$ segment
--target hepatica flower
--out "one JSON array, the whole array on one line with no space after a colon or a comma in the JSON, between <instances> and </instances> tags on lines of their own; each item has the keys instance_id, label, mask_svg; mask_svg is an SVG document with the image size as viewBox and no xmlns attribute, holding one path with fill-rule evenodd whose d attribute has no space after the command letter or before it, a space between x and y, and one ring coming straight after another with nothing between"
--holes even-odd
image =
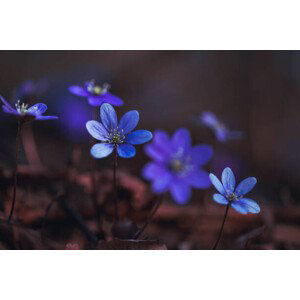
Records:
<instances>
[{"instance_id":1,"label":"hepatica flower","mask_svg":"<svg viewBox=\"0 0 300 300\"><path fill-rule=\"evenodd\" d=\"M107 84L103 84L102 86L95 83L95 80L89 80L91 81L87 81L83 87L79 86L73 86L69 87L69 91L77 96L86 97L90 105L95 106L100 106L104 103L108 103L115 106L120 106L124 103L123 102L120 98L114 95L109 92L110 86Z\"/></svg>"},{"instance_id":2,"label":"hepatica flower","mask_svg":"<svg viewBox=\"0 0 300 300\"><path fill-rule=\"evenodd\" d=\"M13 115L17 117L22 121L25 122L29 122L35 120L45 120L56 119L59 117L55 116L43 116L43 113L45 113L47 109L47 105L43 103L38 103L29 107L28 106L28 105L19 101L17 101L14 109L1 95L0 97L1 101L3 102L3 106L2 107L4 112Z\"/></svg>"},{"instance_id":3,"label":"hepatica flower","mask_svg":"<svg viewBox=\"0 0 300 300\"><path fill-rule=\"evenodd\" d=\"M191 195L191 188L205 189L210 186L210 182L208 173L200 168L211 159L213 152L212 148L208 145L203 145L191 146L191 138L188 130L183 128L177 130L171 138L163 131L155 131L153 142L145 147L146 154L153 159L153 162L148 163L143 170L143 176L147 179L152 181L152 188L155 193L162 193L169 190L174 200L179 204L183 204L187 203Z\"/></svg>"},{"instance_id":4,"label":"hepatica flower","mask_svg":"<svg viewBox=\"0 0 300 300\"><path fill-rule=\"evenodd\" d=\"M210 174L209 176L212 183L219 192L219 193L213 195L214 201L220 204L227 205L229 204L232 207L238 212L242 214L246 214L251 213L255 214L260 212L260 208L258 204L253 200L245 197L245 195L253 189L257 182L256 177L250 177L245 179L240 183L236 186L235 177L231 169L228 167L223 170L222 175L222 183L214 174Z\"/></svg>"},{"instance_id":5,"label":"hepatica flower","mask_svg":"<svg viewBox=\"0 0 300 300\"><path fill-rule=\"evenodd\" d=\"M112 105L105 103L100 107L100 113L101 123L93 120L86 123L86 127L89 133L96 139L101 142L96 144L91 148L91 155L96 158L103 158L111 154L115 149L119 156L125 158L130 158L135 156L136 150L133 145L142 144L152 139L152 132L145 130L139 130L133 131L137 125L139 120L139 113L135 110L125 113L118 124L117 115Z\"/></svg>"},{"instance_id":6,"label":"hepatica flower","mask_svg":"<svg viewBox=\"0 0 300 300\"><path fill-rule=\"evenodd\" d=\"M238 131L232 131L225 126L225 124L220 121L214 113L210 112L206 111L208 112L203 112L201 116L200 117L201 122L206 126L210 128L214 131L216 138L221 142L225 142L231 139L238 139L242 138L242 132Z\"/></svg>"}]
</instances>

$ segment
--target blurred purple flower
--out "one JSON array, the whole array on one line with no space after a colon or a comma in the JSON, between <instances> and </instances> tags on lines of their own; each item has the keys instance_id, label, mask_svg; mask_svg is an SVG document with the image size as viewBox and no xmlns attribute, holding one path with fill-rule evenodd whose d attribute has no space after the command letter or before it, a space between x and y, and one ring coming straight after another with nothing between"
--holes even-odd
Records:
<instances>
[{"instance_id":1,"label":"blurred purple flower","mask_svg":"<svg viewBox=\"0 0 300 300\"><path fill-rule=\"evenodd\" d=\"M214 113L207 111L205 113L204 111L200 117L201 122L205 125L213 130L217 139L221 142L225 142L231 139L241 139L243 134L239 131L232 131L227 128L217 117Z\"/></svg>"},{"instance_id":2,"label":"blurred purple flower","mask_svg":"<svg viewBox=\"0 0 300 300\"><path fill-rule=\"evenodd\" d=\"M25 100L23 99L33 98L37 96L39 96L47 90L48 86L48 82L43 79L42 79L34 81L35 80L27 80L21 83L19 87L16 90L14 96L15 98Z\"/></svg>"},{"instance_id":3,"label":"blurred purple flower","mask_svg":"<svg viewBox=\"0 0 300 300\"><path fill-rule=\"evenodd\" d=\"M137 110L130 111L124 114L119 123L117 117L116 113L112 105L105 103L100 107L100 116L102 123L93 120L87 122L86 127L88 131L93 137L101 142L94 145L91 149L91 155L96 158L103 158L111 154L115 148L120 157L129 158L135 156L136 150L133 145L142 144L152 139L152 132L145 130L141 130L131 131L137 126L139 119L139 114Z\"/></svg>"},{"instance_id":4,"label":"blurred purple flower","mask_svg":"<svg viewBox=\"0 0 300 300\"><path fill-rule=\"evenodd\" d=\"M104 103L108 103L115 106L119 106L123 105L123 101L118 97L110 93L109 92L110 86L106 83L101 86L96 84L94 80L90 80L85 83L84 87L77 86L73 86L69 87L69 91L77 96L86 97L90 105L95 106L100 106Z\"/></svg>"},{"instance_id":5,"label":"blurred purple flower","mask_svg":"<svg viewBox=\"0 0 300 300\"><path fill-rule=\"evenodd\" d=\"M220 204L226 205L230 204L236 211L242 214L246 214L251 213L255 214L260 212L260 208L258 204L252 199L244 198L244 195L251 191L257 182L256 177L250 177L245 179L235 188L236 184L235 177L231 169L228 167L223 170L222 175L222 184L220 181L212 172L209 176L212 183L219 192L219 193L213 195L213 200Z\"/></svg>"},{"instance_id":6,"label":"blurred purple flower","mask_svg":"<svg viewBox=\"0 0 300 300\"><path fill-rule=\"evenodd\" d=\"M187 203L191 195L191 187L201 189L209 188L210 184L208 173L200 168L211 159L213 152L212 148L208 145L204 145L191 146L191 139L189 131L183 128L177 130L171 138L163 131L156 131L154 135L153 142L145 147L145 151L149 157L153 158L153 162L148 163L143 170L143 176L147 179L152 181L152 190L156 193L162 193L169 190L171 193L176 203L183 204Z\"/></svg>"},{"instance_id":7,"label":"blurred purple flower","mask_svg":"<svg viewBox=\"0 0 300 300\"><path fill-rule=\"evenodd\" d=\"M29 122L35 120L45 120L56 119L59 117L55 116L45 116L41 115L47 110L47 105L46 105L42 103L38 103L29 107L28 106L28 105L19 101L15 104L15 110L0 94L0 98L3 103L2 107L4 112L10 114L11 114L17 117L23 122Z\"/></svg>"}]
</instances>

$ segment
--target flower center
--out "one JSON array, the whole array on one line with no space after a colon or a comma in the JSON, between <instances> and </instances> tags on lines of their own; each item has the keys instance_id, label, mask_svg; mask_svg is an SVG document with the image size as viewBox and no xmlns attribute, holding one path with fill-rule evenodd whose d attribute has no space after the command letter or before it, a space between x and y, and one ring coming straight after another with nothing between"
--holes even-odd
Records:
<instances>
[{"instance_id":1,"label":"flower center","mask_svg":"<svg viewBox=\"0 0 300 300\"><path fill-rule=\"evenodd\" d=\"M187 175L194 167L191 163L191 159L190 156L186 156L183 149L180 148L173 156L171 160L170 161L169 166L172 171L178 175L183 176Z\"/></svg>"},{"instance_id":2,"label":"flower center","mask_svg":"<svg viewBox=\"0 0 300 300\"><path fill-rule=\"evenodd\" d=\"M239 200L239 197L237 196L233 193L229 193L228 195L227 193L227 199L231 202Z\"/></svg>"},{"instance_id":3,"label":"flower center","mask_svg":"<svg viewBox=\"0 0 300 300\"><path fill-rule=\"evenodd\" d=\"M173 171L177 173L179 173L183 171L184 169L184 165L181 160L177 159L175 159L171 161L170 166Z\"/></svg>"},{"instance_id":4,"label":"flower center","mask_svg":"<svg viewBox=\"0 0 300 300\"><path fill-rule=\"evenodd\" d=\"M120 132L118 128L116 129L111 130L108 136L108 143L115 144L119 144L123 143L125 139L125 134L124 136L123 128Z\"/></svg>"},{"instance_id":5,"label":"flower center","mask_svg":"<svg viewBox=\"0 0 300 300\"><path fill-rule=\"evenodd\" d=\"M19 99L15 105L17 111L21 114L26 114L28 110L28 104L22 103L20 101Z\"/></svg>"},{"instance_id":6,"label":"flower center","mask_svg":"<svg viewBox=\"0 0 300 300\"><path fill-rule=\"evenodd\" d=\"M110 86L106 83L102 85L104 86L97 85L95 82L95 80L90 80L92 81L87 82L86 87L87 91L92 94L97 96L102 95L108 92Z\"/></svg>"}]
</instances>

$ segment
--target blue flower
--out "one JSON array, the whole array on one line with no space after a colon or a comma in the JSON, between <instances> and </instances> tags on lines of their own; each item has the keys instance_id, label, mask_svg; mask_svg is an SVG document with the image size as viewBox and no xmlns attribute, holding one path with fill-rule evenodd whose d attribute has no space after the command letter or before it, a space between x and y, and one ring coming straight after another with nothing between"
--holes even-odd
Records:
<instances>
[{"instance_id":1,"label":"blue flower","mask_svg":"<svg viewBox=\"0 0 300 300\"><path fill-rule=\"evenodd\" d=\"M217 139L221 142L225 142L231 139L241 139L242 137L242 132L238 131L232 131L227 128L216 116L216 115L211 112L206 111L208 112L203 112L201 116L200 117L201 122L205 125L213 130Z\"/></svg>"},{"instance_id":2,"label":"blue flower","mask_svg":"<svg viewBox=\"0 0 300 300\"><path fill-rule=\"evenodd\" d=\"M131 131L137 126L139 119L139 114L136 110L130 111L124 114L119 123L118 122L116 113L112 105L105 103L100 107L100 116L102 123L93 120L86 122L86 127L88 131L93 137L101 142L94 145L91 149L92 156L96 158L103 158L111 154L115 148L120 157L130 158L136 155L136 148L132 145L142 144L152 139L152 132L145 130L141 130Z\"/></svg>"},{"instance_id":3,"label":"blue flower","mask_svg":"<svg viewBox=\"0 0 300 300\"><path fill-rule=\"evenodd\" d=\"M48 82L44 79L40 79L35 81L33 80L27 80L21 83L19 87L15 90L14 97L17 99L25 100L24 99L28 100L28 98L34 98L37 96L39 96L47 90L48 86Z\"/></svg>"},{"instance_id":4,"label":"blue flower","mask_svg":"<svg viewBox=\"0 0 300 300\"><path fill-rule=\"evenodd\" d=\"M213 173L209 175L211 181L219 193L213 195L214 201L220 204L226 205L228 204L234 208L238 212L242 214L252 213L254 214L260 212L260 208L258 204L254 200L250 199L244 197L244 195L251 191L257 182L256 177L250 177L245 179L235 187L236 185L235 177L231 169L228 167L223 170L222 175L222 184L219 180Z\"/></svg>"},{"instance_id":5,"label":"blue flower","mask_svg":"<svg viewBox=\"0 0 300 300\"><path fill-rule=\"evenodd\" d=\"M171 138L163 131L155 131L153 142L145 147L145 151L149 157L153 158L153 162L148 163L143 170L143 176L152 182L152 190L156 193L162 193L169 190L174 200L179 204L183 204L187 203L191 195L191 188L206 189L211 185L209 178L208 173L200 168L211 159L213 152L212 148L208 145L204 145L191 146L191 139L189 131L186 129L182 128L177 130Z\"/></svg>"},{"instance_id":6,"label":"blue flower","mask_svg":"<svg viewBox=\"0 0 300 300\"><path fill-rule=\"evenodd\" d=\"M94 80L90 80L85 83L84 87L77 86L73 86L69 87L69 91L74 94L78 96L87 97L87 99L90 105L95 106L100 106L104 103L108 103L115 106L120 106L124 103L123 102L120 98L108 92L110 87L108 84L103 84L103 86L97 85Z\"/></svg>"},{"instance_id":7,"label":"blue flower","mask_svg":"<svg viewBox=\"0 0 300 300\"><path fill-rule=\"evenodd\" d=\"M55 116L43 116L43 112L44 114L47 109L47 105L43 103L38 103L28 107L28 105L19 101L15 104L15 110L0 94L0 98L3 103L2 107L4 112L10 114L11 114L17 117L23 122L29 122L35 120L45 120L56 119L59 117Z\"/></svg>"}]
</instances>

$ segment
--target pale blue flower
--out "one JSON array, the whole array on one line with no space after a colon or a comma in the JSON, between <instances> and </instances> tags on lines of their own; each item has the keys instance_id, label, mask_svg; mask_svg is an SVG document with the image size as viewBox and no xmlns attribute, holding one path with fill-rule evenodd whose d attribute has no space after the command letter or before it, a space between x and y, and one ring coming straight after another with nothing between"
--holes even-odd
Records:
<instances>
[{"instance_id":1,"label":"pale blue flower","mask_svg":"<svg viewBox=\"0 0 300 300\"><path fill-rule=\"evenodd\" d=\"M232 139L241 139L243 135L242 132L238 131L231 131L224 123L220 121L214 113L208 111L201 113L200 119L203 124L213 130L218 141L223 142L225 142Z\"/></svg>"},{"instance_id":2,"label":"pale blue flower","mask_svg":"<svg viewBox=\"0 0 300 300\"><path fill-rule=\"evenodd\" d=\"M17 101L14 109L0 94L0 98L3 104L2 108L4 112L15 116L19 118L22 122L27 122L35 120L45 120L56 119L59 117L55 116L43 116L43 113L45 113L47 109L47 105L43 103L38 103L28 107L28 105L19 101Z\"/></svg>"},{"instance_id":3,"label":"pale blue flower","mask_svg":"<svg viewBox=\"0 0 300 300\"><path fill-rule=\"evenodd\" d=\"M94 145L91 149L92 156L96 158L103 158L111 154L115 148L120 157L130 158L136 155L136 148L132 145L142 144L152 139L152 133L147 130L139 130L133 131L139 122L139 114L137 110L130 111L124 114L119 123L117 117L116 113L112 105L105 103L100 108L100 113L101 123L97 121L93 120L87 122L86 127L88 131L93 137L101 142Z\"/></svg>"},{"instance_id":4,"label":"pale blue flower","mask_svg":"<svg viewBox=\"0 0 300 300\"><path fill-rule=\"evenodd\" d=\"M228 167L223 170L222 175L222 183L212 172L209 176L212 183L218 191L219 193L213 195L213 200L218 203L224 205L228 205L228 204L241 214L246 214L251 213L255 214L260 212L260 208L258 204L254 200L244 197L247 193L251 191L257 182L256 177L249 177L245 179L240 183L236 186L235 177L231 169Z\"/></svg>"}]
</instances>

